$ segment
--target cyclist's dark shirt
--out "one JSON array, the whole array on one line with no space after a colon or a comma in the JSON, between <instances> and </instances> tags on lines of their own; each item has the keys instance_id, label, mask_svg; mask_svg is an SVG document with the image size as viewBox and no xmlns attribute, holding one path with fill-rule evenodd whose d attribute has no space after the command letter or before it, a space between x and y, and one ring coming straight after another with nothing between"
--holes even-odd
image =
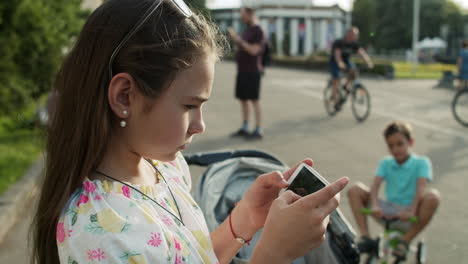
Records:
<instances>
[{"instance_id":1,"label":"cyclist's dark shirt","mask_svg":"<svg viewBox=\"0 0 468 264\"><path fill-rule=\"evenodd\" d=\"M344 62L350 61L349 60L352 54L356 54L360 47L361 47L359 43L354 41L352 42L347 42L342 39L338 39L336 40L335 40L332 46L332 50L330 58L331 61L335 61L335 51L338 47L341 51L341 57Z\"/></svg>"}]
</instances>

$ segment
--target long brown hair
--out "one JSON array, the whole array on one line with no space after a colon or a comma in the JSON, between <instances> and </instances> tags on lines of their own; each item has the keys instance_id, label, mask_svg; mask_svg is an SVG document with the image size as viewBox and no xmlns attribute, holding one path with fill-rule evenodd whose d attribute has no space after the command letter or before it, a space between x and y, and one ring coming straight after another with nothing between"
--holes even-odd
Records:
<instances>
[{"instance_id":1,"label":"long brown hair","mask_svg":"<svg viewBox=\"0 0 468 264\"><path fill-rule=\"evenodd\" d=\"M107 0L90 15L74 45L64 62L58 74L55 87L58 98L52 120L47 133L47 157L45 175L37 210L32 226L33 244L33 254L32 263L44 264L59 263L56 235L56 227L61 213L71 195L81 184L86 176L96 168L102 159L113 129L117 125L116 118L108 105L107 92L109 82L108 63L113 50L155 0ZM158 9L130 39L119 52L113 63L113 73L127 72L135 78L142 93L149 98L156 98L171 82L181 70L189 68L201 56L210 53L220 56L224 46L224 41L216 27L202 16L195 14L189 18L180 14L169 0L160 0L164 1Z\"/></svg>"}]
</instances>

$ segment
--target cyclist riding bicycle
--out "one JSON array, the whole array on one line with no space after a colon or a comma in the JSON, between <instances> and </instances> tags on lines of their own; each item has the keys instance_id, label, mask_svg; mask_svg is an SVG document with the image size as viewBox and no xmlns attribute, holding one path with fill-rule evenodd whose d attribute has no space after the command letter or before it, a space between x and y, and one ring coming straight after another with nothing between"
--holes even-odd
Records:
<instances>
[{"instance_id":1,"label":"cyclist riding bicycle","mask_svg":"<svg viewBox=\"0 0 468 264\"><path fill-rule=\"evenodd\" d=\"M363 59L366 63L369 68L373 68L375 66L365 50L361 46L358 42L359 33L359 29L356 27L351 27L347 32L344 38L335 40L332 46L332 50L329 63L331 76L333 92L333 98L337 98L338 92L338 88L340 84L340 70L344 71L348 73L346 78L345 87L347 87L355 77L356 73L356 69L355 65L351 61L351 55L358 53ZM335 104L339 107L341 104Z\"/></svg>"},{"instance_id":2,"label":"cyclist riding bicycle","mask_svg":"<svg viewBox=\"0 0 468 264\"><path fill-rule=\"evenodd\" d=\"M461 89L466 85L468 85L468 40L464 40L462 43L462 48L459 53L458 60L457 58L457 63L459 74L459 79L460 83L458 88Z\"/></svg>"}]
</instances>

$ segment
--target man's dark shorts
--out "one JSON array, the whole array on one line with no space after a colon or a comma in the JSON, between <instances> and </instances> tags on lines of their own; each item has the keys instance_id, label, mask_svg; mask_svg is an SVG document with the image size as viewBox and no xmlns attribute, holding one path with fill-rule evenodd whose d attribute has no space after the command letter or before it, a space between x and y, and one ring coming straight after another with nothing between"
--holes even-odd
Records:
<instances>
[{"instance_id":1,"label":"man's dark shorts","mask_svg":"<svg viewBox=\"0 0 468 264\"><path fill-rule=\"evenodd\" d=\"M242 100L258 100L259 98L260 89L261 73L259 72L238 72L237 76L236 83L235 95L237 99Z\"/></svg>"},{"instance_id":2,"label":"man's dark shorts","mask_svg":"<svg viewBox=\"0 0 468 264\"><path fill-rule=\"evenodd\" d=\"M329 65L331 75L332 79L337 80L335 79L340 79L340 69L337 62L333 60L330 60ZM355 65L350 61L344 61L345 64L347 69L355 69Z\"/></svg>"}]
</instances>

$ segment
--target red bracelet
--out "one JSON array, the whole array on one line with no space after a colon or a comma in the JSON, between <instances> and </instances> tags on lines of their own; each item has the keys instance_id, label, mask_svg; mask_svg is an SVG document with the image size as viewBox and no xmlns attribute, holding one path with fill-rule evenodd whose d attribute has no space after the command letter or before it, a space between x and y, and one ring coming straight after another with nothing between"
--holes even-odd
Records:
<instances>
[{"instance_id":1,"label":"red bracelet","mask_svg":"<svg viewBox=\"0 0 468 264\"><path fill-rule=\"evenodd\" d=\"M241 243L243 244L247 244L250 245L250 241L253 239L246 240L242 238L238 237L237 236L234 232L233 230L231 217L232 211L229 215L229 220L230 230L232 234L235 239L236 240Z\"/></svg>"}]
</instances>

